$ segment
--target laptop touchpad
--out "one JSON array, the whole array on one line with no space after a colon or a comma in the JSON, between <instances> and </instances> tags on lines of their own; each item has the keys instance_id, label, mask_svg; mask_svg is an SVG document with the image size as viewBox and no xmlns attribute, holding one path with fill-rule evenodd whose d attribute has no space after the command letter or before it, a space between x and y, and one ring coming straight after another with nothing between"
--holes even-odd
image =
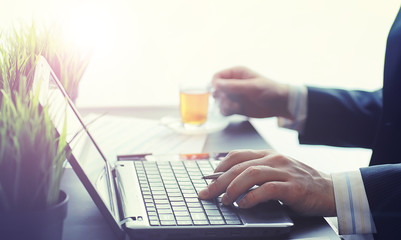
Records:
<instances>
[{"instance_id":1,"label":"laptop touchpad","mask_svg":"<svg viewBox=\"0 0 401 240\"><path fill-rule=\"evenodd\" d=\"M240 214L244 224L267 223L276 223L283 224L281 223L291 222L282 205L277 201L271 201L263 203L249 209L243 209L237 208L238 213Z\"/></svg>"}]
</instances>

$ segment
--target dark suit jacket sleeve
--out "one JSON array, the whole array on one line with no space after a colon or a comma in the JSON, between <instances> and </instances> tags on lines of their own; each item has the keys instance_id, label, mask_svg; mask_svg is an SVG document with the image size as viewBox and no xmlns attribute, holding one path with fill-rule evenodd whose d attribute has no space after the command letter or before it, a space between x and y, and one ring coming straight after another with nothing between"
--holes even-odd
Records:
<instances>
[{"instance_id":1,"label":"dark suit jacket sleeve","mask_svg":"<svg viewBox=\"0 0 401 240\"><path fill-rule=\"evenodd\" d=\"M350 91L338 89L328 89L324 88L308 87L307 117L304 130L300 133L299 137L300 143L307 144L317 144L348 147L357 147L372 148L378 126L382 105L382 89L374 92L358 91Z\"/></svg>"},{"instance_id":2,"label":"dark suit jacket sleeve","mask_svg":"<svg viewBox=\"0 0 401 240\"><path fill-rule=\"evenodd\" d=\"M384 164L360 169L362 176L371 211L378 234L375 235L375 239L399 239L401 232L400 226L401 218L401 189L400 185L401 181L401 164Z\"/></svg>"}]
</instances>

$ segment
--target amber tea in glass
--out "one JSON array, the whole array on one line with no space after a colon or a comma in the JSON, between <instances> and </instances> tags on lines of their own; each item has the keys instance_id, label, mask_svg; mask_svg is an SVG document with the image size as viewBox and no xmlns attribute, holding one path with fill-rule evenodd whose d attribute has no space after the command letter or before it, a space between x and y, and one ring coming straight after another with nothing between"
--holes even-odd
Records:
<instances>
[{"instance_id":1,"label":"amber tea in glass","mask_svg":"<svg viewBox=\"0 0 401 240\"><path fill-rule=\"evenodd\" d=\"M180 89L180 111L183 124L188 124L192 125L199 126L206 122L208 113L209 101L209 96L210 94L207 88L203 89Z\"/></svg>"}]
</instances>

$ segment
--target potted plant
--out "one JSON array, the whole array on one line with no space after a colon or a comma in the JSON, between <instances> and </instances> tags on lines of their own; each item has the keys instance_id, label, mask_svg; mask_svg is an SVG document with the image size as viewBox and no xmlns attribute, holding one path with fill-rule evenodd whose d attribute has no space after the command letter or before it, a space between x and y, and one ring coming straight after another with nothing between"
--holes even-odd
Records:
<instances>
[{"instance_id":1,"label":"potted plant","mask_svg":"<svg viewBox=\"0 0 401 240\"><path fill-rule=\"evenodd\" d=\"M12 34L3 34L2 41L8 45L7 49L19 49L25 52L26 56L31 56L26 63L26 69L23 71L29 71L32 67L34 56L43 55L51 67L64 87L64 88L72 100L75 101L78 95L78 86L89 63L93 52L91 48L82 49L73 42L68 40L64 34L62 24L56 22L48 27L45 24L39 25L33 21L32 24L20 24L15 26L8 31ZM28 79L28 85L31 77L24 72Z\"/></svg>"},{"instance_id":2,"label":"potted plant","mask_svg":"<svg viewBox=\"0 0 401 240\"><path fill-rule=\"evenodd\" d=\"M36 40L38 36L33 27L15 31L7 35L0 33L0 239L22 239L61 240L63 223L67 213L68 196L60 188L60 184L64 167L70 150L66 141L66 132L58 134L51 121L46 106L40 106L38 99L31 89L38 54L46 50L46 44Z\"/></svg>"},{"instance_id":3,"label":"potted plant","mask_svg":"<svg viewBox=\"0 0 401 240\"><path fill-rule=\"evenodd\" d=\"M64 135L58 136L51 122L46 108L39 108L38 99L31 97L33 93L26 93L22 84L17 92L9 92L4 89L0 90L1 103L0 108L0 236L6 239L61 239L63 222L67 213L67 204L68 198L66 194L60 190L60 183L68 150Z\"/></svg>"},{"instance_id":4,"label":"potted plant","mask_svg":"<svg viewBox=\"0 0 401 240\"><path fill-rule=\"evenodd\" d=\"M78 85L82 78L92 56L93 50L92 48L83 48L74 43L71 39L66 37L61 23L55 23L49 27L43 28L42 32L35 29L34 23L31 27L27 27L27 32L32 31L36 33L36 38L39 44L43 44L45 45L42 51L35 51L36 55L40 54L45 57L47 61L58 78L72 101L75 101L78 96Z\"/></svg>"}]
</instances>

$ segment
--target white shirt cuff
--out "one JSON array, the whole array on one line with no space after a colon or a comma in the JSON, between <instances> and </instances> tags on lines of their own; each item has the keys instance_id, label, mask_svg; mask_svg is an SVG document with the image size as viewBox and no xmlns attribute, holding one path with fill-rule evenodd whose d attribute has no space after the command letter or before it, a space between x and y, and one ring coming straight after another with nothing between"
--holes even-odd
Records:
<instances>
[{"instance_id":1,"label":"white shirt cuff","mask_svg":"<svg viewBox=\"0 0 401 240\"><path fill-rule=\"evenodd\" d=\"M331 174L333 182L337 215L339 235L360 234L375 233L376 229L371 214L368 201L365 190L361 174L359 170L356 171L339 173L333 173Z\"/></svg>"},{"instance_id":2,"label":"white shirt cuff","mask_svg":"<svg viewBox=\"0 0 401 240\"><path fill-rule=\"evenodd\" d=\"M288 109L290 113L293 117L293 119L289 119L280 117L278 119L278 125L281 127L290 129L295 130L301 133L304 127L307 115L307 90L306 86L290 86L289 88L288 105Z\"/></svg>"}]
</instances>

